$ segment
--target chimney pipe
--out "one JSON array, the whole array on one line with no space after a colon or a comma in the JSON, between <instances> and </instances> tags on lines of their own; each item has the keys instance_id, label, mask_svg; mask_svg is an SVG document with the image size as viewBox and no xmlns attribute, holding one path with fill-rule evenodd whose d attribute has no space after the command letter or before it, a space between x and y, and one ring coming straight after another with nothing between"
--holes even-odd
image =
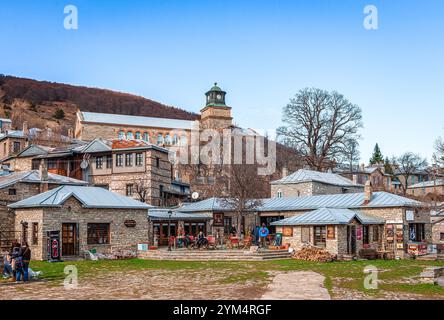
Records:
<instances>
[{"instance_id":1,"label":"chimney pipe","mask_svg":"<svg viewBox=\"0 0 444 320\"><path fill-rule=\"evenodd\" d=\"M358 178L357 174L353 174L352 179L354 184L358 184Z\"/></svg>"},{"instance_id":2,"label":"chimney pipe","mask_svg":"<svg viewBox=\"0 0 444 320\"><path fill-rule=\"evenodd\" d=\"M68 131L68 135L69 139L74 139L74 132L73 128L69 128Z\"/></svg>"},{"instance_id":3,"label":"chimney pipe","mask_svg":"<svg viewBox=\"0 0 444 320\"><path fill-rule=\"evenodd\" d=\"M45 162L46 161L42 159L40 162L39 169L39 179L42 181L47 181L48 179L48 172L47 167Z\"/></svg>"},{"instance_id":4,"label":"chimney pipe","mask_svg":"<svg viewBox=\"0 0 444 320\"><path fill-rule=\"evenodd\" d=\"M288 174L288 170L286 166L285 165L282 169L282 178L285 178Z\"/></svg>"},{"instance_id":5,"label":"chimney pipe","mask_svg":"<svg viewBox=\"0 0 444 320\"><path fill-rule=\"evenodd\" d=\"M30 135L29 134L29 130L28 123L29 122L25 121L23 123L23 134L26 136Z\"/></svg>"},{"instance_id":6,"label":"chimney pipe","mask_svg":"<svg viewBox=\"0 0 444 320\"><path fill-rule=\"evenodd\" d=\"M371 181L369 180L365 183L364 192L364 204L368 204L371 200L373 191Z\"/></svg>"}]
</instances>

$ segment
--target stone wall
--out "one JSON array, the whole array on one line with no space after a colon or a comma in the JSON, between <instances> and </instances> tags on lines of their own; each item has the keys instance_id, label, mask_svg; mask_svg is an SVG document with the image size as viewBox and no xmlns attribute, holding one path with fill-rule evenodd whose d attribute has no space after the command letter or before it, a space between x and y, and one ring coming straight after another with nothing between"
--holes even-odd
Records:
<instances>
[{"instance_id":1,"label":"stone wall","mask_svg":"<svg viewBox=\"0 0 444 320\"><path fill-rule=\"evenodd\" d=\"M432 243L435 244L444 244L444 217L439 217L441 218L433 218L432 221L436 223L434 223L432 225ZM441 235L441 234L443 234L442 238Z\"/></svg>"},{"instance_id":2,"label":"stone wall","mask_svg":"<svg viewBox=\"0 0 444 320\"><path fill-rule=\"evenodd\" d=\"M32 170L32 157L21 157L19 158L14 158L9 161L10 163L10 169L13 171L28 171Z\"/></svg>"},{"instance_id":3,"label":"stone wall","mask_svg":"<svg viewBox=\"0 0 444 320\"><path fill-rule=\"evenodd\" d=\"M62 230L62 223L77 223L79 228L79 244L80 256L84 250L89 250L93 248L102 253L109 253L124 248L130 248L135 250L138 243L146 243L148 240L148 227L147 210L131 209L93 209L83 208L79 202L74 198L69 198L61 208L39 208L17 209L15 227L17 233L21 233L21 228L20 221L27 221L29 226L28 233L28 241L32 251L33 259L39 260L43 260L47 258L46 245L46 231L57 230ZM103 245L87 243L87 223L110 223L110 244ZM39 223L38 244L32 244L32 236L31 227L33 222ZM124 220L132 220L136 221L136 226L132 228L124 225Z\"/></svg>"}]
</instances>

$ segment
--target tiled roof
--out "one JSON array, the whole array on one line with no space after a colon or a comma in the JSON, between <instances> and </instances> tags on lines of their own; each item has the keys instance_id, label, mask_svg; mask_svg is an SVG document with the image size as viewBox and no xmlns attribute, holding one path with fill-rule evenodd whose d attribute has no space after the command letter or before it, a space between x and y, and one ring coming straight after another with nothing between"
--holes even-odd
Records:
<instances>
[{"instance_id":1,"label":"tiled roof","mask_svg":"<svg viewBox=\"0 0 444 320\"><path fill-rule=\"evenodd\" d=\"M363 224L383 224L384 220L383 219L366 215L358 211L354 211L347 209L320 208L316 210L305 213L304 214L295 216L280 220L276 222L272 223L272 225L288 226L295 225L333 225L348 224L354 217L358 220Z\"/></svg>"},{"instance_id":2,"label":"tiled roof","mask_svg":"<svg viewBox=\"0 0 444 320\"><path fill-rule=\"evenodd\" d=\"M434 180L422 182L412 185L408 187L409 189L412 188L422 188L438 186L444 186L444 179L436 179L438 180Z\"/></svg>"},{"instance_id":3,"label":"tiled roof","mask_svg":"<svg viewBox=\"0 0 444 320\"><path fill-rule=\"evenodd\" d=\"M192 127L194 121L163 118L148 117L140 116L135 116L116 114L99 113L89 112L81 112L84 122L100 123L107 124L122 125L126 125L140 127L151 127L164 128L179 129L190 130Z\"/></svg>"},{"instance_id":4,"label":"tiled roof","mask_svg":"<svg viewBox=\"0 0 444 320\"><path fill-rule=\"evenodd\" d=\"M115 208L130 209L149 209L151 206L133 199L107 190L103 188L97 187L67 186L62 186L51 190L9 205L8 207L13 208L51 207L58 207L63 205L63 203L71 197L75 197L80 202L84 208L94 208L111 209Z\"/></svg>"},{"instance_id":5,"label":"tiled roof","mask_svg":"<svg viewBox=\"0 0 444 320\"><path fill-rule=\"evenodd\" d=\"M41 180L39 174L39 170L32 170L30 171L14 172L6 175L0 176L0 189L2 189L19 182L28 183L41 183L46 182L50 184L71 185L85 185L89 184L85 181L75 179L51 173L48 173L48 180L44 181Z\"/></svg>"},{"instance_id":6,"label":"tiled roof","mask_svg":"<svg viewBox=\"0 0 444 320\"><path fill-rule=\"evenodd\" d=\"M422 206L421 202L386 192L373 192L371 200L368 204L364 205L364 193L353 193L296 197L266 198L262 200L262 205L256 209L259 212L282 211L292 211L313 210L326 207L331 208L346 208L350 209L369 208L400 207L413 207ZM205 200L184 205L179 211L186 212L221 211L230 211L228 208L224 207L220 199L214 198L210 198Z\"/></svg>"},{"instance_id":7,"label":"tiled roof","mask_svg":"<svg viewBox=\"0 0 444 320\"><path fill-rule=\"evenodd\" d=\"M350 180L337 174L331 173L321 172L303 169L300 169L292 174L279 180L271 182L271 184L294 184L306 182L311 182L313 181L333 185L347 187L364 187L361 185L355 184Z\"/></svg>"}]
</instances>

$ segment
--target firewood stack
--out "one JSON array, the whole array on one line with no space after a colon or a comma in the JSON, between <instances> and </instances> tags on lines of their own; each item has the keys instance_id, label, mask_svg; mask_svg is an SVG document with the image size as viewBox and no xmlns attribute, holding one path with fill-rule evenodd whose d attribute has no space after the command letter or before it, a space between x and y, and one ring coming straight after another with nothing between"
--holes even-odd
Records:
<instances>
[{"instance_id":1,"label":"firewood stack","mask_svg":"<svg viewBox=\"0 0 444 320\"><path fill-rule=\"evenodd\" d=\"M292 258L300 260L302 260L320 262L330 262L336 259L336 256L328 252L327 250L311 246L306 246L301 249L293 254Z\"/></svg>"}]
</instances>

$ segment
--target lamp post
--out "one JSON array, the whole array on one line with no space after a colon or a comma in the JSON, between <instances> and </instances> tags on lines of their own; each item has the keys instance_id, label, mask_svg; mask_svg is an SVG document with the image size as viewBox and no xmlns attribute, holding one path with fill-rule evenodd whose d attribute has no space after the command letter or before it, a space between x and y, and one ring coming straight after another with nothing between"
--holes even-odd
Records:
<instances>
[{"instance_id":1,"label":"lamp post","mask_svg":"<svg viewBox=\"0 0 444 320\"><path fill-rule=\"evenodd\" d=\"M168 212L168 251L171 251L171 243L170 239L171 235L170 225L171 217L173 212L170 209Z\"/></svg>"}]
</instances>

